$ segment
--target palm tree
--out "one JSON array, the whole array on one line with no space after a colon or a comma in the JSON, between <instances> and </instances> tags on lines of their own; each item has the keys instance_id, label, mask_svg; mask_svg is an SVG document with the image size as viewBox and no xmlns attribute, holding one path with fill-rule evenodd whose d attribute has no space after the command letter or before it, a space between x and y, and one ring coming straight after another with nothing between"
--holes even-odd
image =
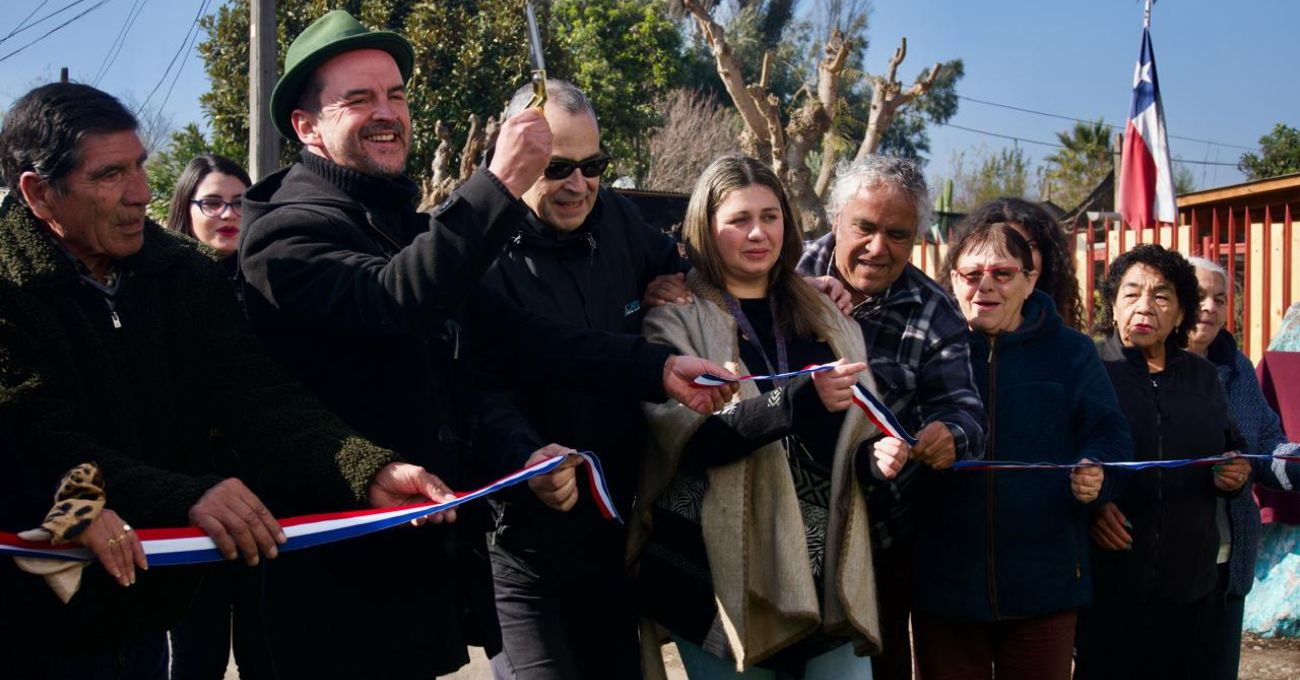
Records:
<instances>
[{"instance_id":1,"label":"palm tree","mask_svg":"<svg viewBox=\"0 0 1300 680\"><path fill-rule=\"evenodd\" d=\"M1058 140L1062 148L1044 159L1047 165L1047 179L1052 185L1051 192L1052 200L1063 207L1073 207L1083 200L1112 170L1111 132L1103 119L1091 123L1077 122L1070 131L1057 133Z\"/></svg>"}]
</instances>

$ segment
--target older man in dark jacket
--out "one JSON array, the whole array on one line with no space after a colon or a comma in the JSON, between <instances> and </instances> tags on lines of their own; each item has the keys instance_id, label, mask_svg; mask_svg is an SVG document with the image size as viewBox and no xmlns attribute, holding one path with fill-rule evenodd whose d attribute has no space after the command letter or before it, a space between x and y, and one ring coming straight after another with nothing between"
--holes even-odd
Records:
<instances>
[{"instance_id":1,"label":"older man in dark jacket","mask_svg":"<svg viewBox=\"0 0 1300 680\"><path fill-rule=\"evenodd\" d=\"M395 462L394 453L361 439L275 366L248 331L221 267L198 245L145 219L149 193L135 118L113 97L83 84L51 84L23 95L8 112L0 136L0 166L10 191L0 208L0 466L0 528L10 531L32 528L51 506L51 493L67 469L92 461L102 470L108 507L119 517L144 527L198 526L211 536L227 559L275 557L285 535L262 502L240 478L223 478L215 461L228 446L237 449L268 495L324 511L366 504L391 505L447 493L438 480L412 465ZM166 630L185 611L201 576L201 568L170 567L113 578L107 573L105 546L87 544L102 560L85 568L81 586L65 606L36 575L17 572L10 560L0 561L0 647L5 653L7 677L166 677ZM133 530L119 522L107 546L137 545Z\"/></svg>"},{"instance_id":2,"label":"older man in dark jacket","mask_svg":"<svg viewBox=\"0 0 1300 680\"><path fill-rule=\"evenodd\" d=\"M666 393L704 409L723 396L691 389L689 379L712 367L633 337L583 332L525 312L477 282L523 219L527 209L518 199L540 174L550 157L551 133L539 112L528 110L504 122L491 163L478 171L432 217L414 210L417 187L403 172L412 129L404 89L414 61L411 45L394 33L368 31L343 11L330 12L310 26L292 43L272 99L273 119L283 135L303 142L300 161L258 183L245 194L245 234L240 253L249 316L272 353L356 429L457 483L471 423L464 409L470 384L459 375L470 335L494 373L516 380L560 381L571 387L660 400ZM420 536L390 534L327 549L331 563L286 559L268 571L268 625L278 668L297 677L422 677L449 672L467 661L456 607L461 595L448 535L431 529ZM414 618L373 598L376 588L392 583L424 614ZM575 482L571 465L551 474L547 482L561 489ZM419 656L401 657L383 650L422 649Z\"/></svg>"},{"instance_id":3,"label":"older man in dark jacket","mask_svg":"<svg viewBox=\"0 0 1300 680\"><path fill-rule=\"evenodd\" d=\"M587 329L640 334L642 297L651 281L682 269L674 241L645 222L630 201L599 184L610 157L602 151L596 115L585 95L568 82L548 79L545 115L555 136L551 163L522 198L531 210L483 281L525 308ZM503 496L504 502L496 502L497 526L489 542L504 649L492 661L496 677L542 679L640 677L636 622L623 567L625 528L603 518L590 492L581 489L557 495L545 487L534 494L522 489ZM558 388L488 393L480 439L498 474L518 467L542 445L554 442L599 453L617 510L626 514L631 505L646 435L638 399L589 396ZM531 85L516 91L506 115L523 111L530 97Z\"/></svg>"}]
</instances>

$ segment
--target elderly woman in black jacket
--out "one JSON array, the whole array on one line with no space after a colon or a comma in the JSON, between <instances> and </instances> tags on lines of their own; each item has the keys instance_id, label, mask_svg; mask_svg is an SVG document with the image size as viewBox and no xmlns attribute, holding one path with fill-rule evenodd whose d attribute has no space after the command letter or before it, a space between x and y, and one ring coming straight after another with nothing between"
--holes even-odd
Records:
<instances>
[{"instance_id":1,"label":"elderly woman in black jacket","mask_svg":"<svg viewBox=\"0 0 1300 680\"><path fill-rule=\"evenodd\" d=\"M1217 498L1235 496L1249 479L1250 467L1243 458L1212 466L1194 465L1133 471L1118 498L1095 512L1092 534L1099 549L1094 552L1094 603L1081 620L1077 646L1076 678L1191 678L1207 676L1219 542L1215 516ZM1194 267L1178 253L1148 243L1120 256L1111 264L1103 287L1109 336L1100 344L1100 352L1134 437L1136 459L1153 461L1217 456L1242 449L1245 444L1229 416L1225 394L1213 364L1184 350L1193 323L1199 294Z\"/></svg>"}]
</instances>

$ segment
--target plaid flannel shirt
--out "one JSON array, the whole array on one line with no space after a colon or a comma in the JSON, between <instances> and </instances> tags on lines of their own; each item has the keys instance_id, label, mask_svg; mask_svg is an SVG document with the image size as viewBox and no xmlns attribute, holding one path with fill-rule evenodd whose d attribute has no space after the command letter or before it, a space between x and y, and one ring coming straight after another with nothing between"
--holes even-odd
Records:
<instances>
[{"instance_id":1,"label":"plaid flannel shirt","mask_svg":"<svg viewBox=\"0 0 1300 680\"><path fill-rule=\"evenodd\" d=\"M983 458L986 416L972 374L966 324L949 294L910 263L885 293L866 299L851 311L863 332L869 363L882 399L909 432L915 433L933 421L943 422L953 434L957 460ZM910 491L921 464L910 460L894 480L869 482L865 488L874 546L884 550L909 537L912 529L908 514L911 502ZM833 275L834 234L829 234L808 245L797 269L806 276Z\"/></svg>"}]
</instances>

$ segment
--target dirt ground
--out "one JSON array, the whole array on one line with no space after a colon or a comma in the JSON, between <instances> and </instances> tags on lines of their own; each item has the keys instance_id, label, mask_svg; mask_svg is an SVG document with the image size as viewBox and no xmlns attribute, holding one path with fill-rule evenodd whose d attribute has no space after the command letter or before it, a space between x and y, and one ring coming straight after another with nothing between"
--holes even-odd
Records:
<instances>
[{"instance_id":1,"label":"dirt ground","mask_svg":"<svg viewBox=\"0 0 1300 680\"><path fill-rule=\"evenodd\" d=\"M1295 680L1300 678L1300 639L1269 639L1246 635L1243 640L1239 680ZM446 680L491 680L491 672L480 648L471 648L471 664L452 675L446 676ZM667 645L664 649L669 680L684 680L686 676L673 645ZM232 661L224 680L239 680Z\"/></svg>"},{"instance_id":2,"label":"dirt ground","mask_svg":"<svg viewBox=\"0 0 1300 680\"><path fill-rule=\"evenodd\" d=\"M1291 638L1273 639L1245 635L1243 641L1239 680L1294 680L1300 677L1300 639Z\"/></svg>"}]
</instances>

